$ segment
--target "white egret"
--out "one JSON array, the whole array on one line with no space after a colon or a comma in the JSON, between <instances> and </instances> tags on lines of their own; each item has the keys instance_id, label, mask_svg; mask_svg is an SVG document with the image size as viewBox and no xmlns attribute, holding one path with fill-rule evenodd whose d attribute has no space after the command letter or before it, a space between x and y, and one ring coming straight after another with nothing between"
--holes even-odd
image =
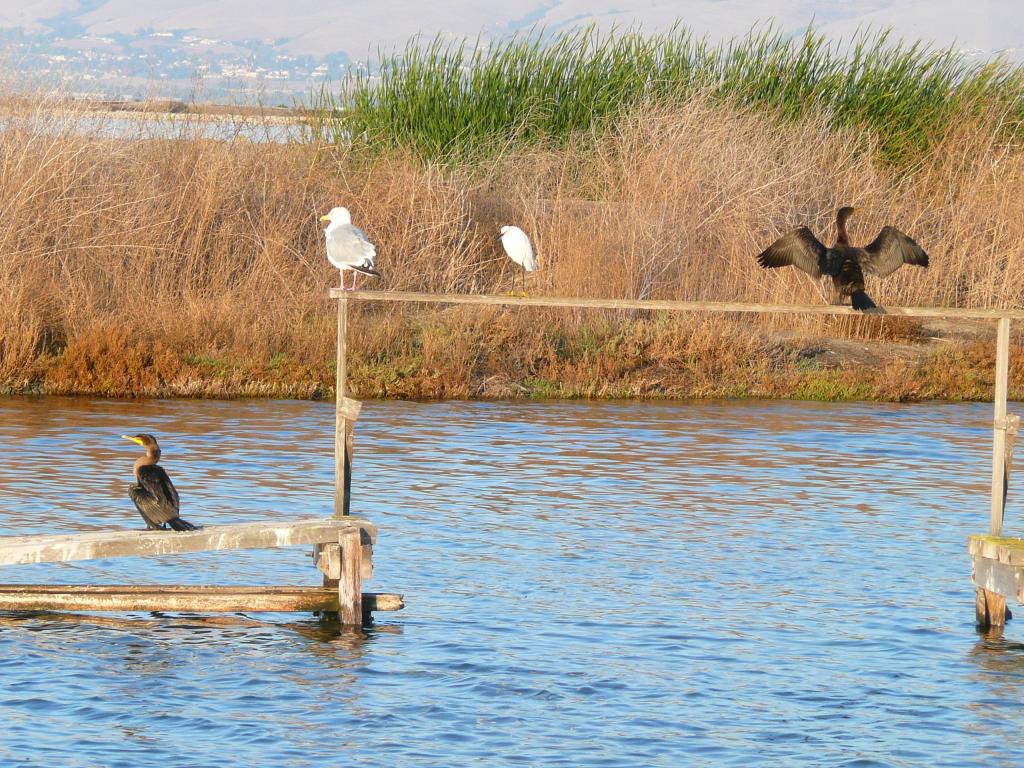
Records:
<instances>
[{"instance_id":1,"label":"white egret","mask_svg":"<svg viewBox=\"0 0 1024 768\"><path fill-rule=\"evenodd\" d=\"M501 227L499 238L508 257L516 264L522 267L525 272L532 272L537 270L538 266L529 238L523 230L515 226L507 225ZM514 295L515 271L513 269L512 280L512 289L509 294ZM525 287L525 273L523 281Z\"/></svg>"},{"instance_id":2,"label":"white egret","mask_svg":"<svg viewBox=\"0 0 1024 768\"><path fill-rule=\"evenodd\" d=\"M361 229L352 225L350 212L344 207L335 207L326 215L321 217L320 221L328 223L325 233L327 257L331 264L340 270L341 283L339 287L343 290L355 290L358 273L380 277L380 273L375 269L376 248ZM344 270L353 270L352 289L345 287Z\"/></svg>"}]
</instances>

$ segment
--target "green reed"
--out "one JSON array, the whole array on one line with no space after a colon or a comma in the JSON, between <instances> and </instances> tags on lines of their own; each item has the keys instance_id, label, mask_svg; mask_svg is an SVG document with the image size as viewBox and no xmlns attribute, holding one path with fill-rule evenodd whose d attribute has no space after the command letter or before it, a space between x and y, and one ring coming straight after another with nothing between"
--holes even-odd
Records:
<instances>
[{"instance_id":1,"label":"green reed","mask_svg":"<svg viewBox=\"0 0 1024 768\"><path fill-rule=\"evenodd\" d=\"M378 149L403 147L427 158L450 160L497 153L509 145L549 141L560 142L599 127L628 110L702 93L747 107L770 109L794 120L810 113L823 114L837 126L867 127L877 136L883 156L893 162L910 161L933 144L953 122L995 109L1014 138L1024 134L1024 71L1003 61L973 62L953 51L892 39L888 32L862 33L847 45L832 44L812 29L792 39L769 27L716 46L679 25L662 34L646 35L633 31L601 35L591 28L550 36L538 32L484 45L479 40L455 42L410 40L403 52L382 57L378 71L354 70L340 93L323 90L312 98L310 130L318 138Z\"/></svg>"}]
</instances>

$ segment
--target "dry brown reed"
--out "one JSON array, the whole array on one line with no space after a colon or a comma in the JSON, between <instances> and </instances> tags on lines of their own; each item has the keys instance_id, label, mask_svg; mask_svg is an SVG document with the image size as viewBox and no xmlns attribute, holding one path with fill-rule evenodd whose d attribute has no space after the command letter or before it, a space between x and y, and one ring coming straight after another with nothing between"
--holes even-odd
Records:
<instances>
[{"instance_id":1,"label":"dry brown reed","mask_svg":"<svg viewBox=\"0 0 1024 768\"><path fill-rule=\"evenodd\" d=\"M113 395L327 396L333 379L333 308L325 292L338 278L323 256L318 214L344 203L378 246L383 289L471 292L506 291L511 269L495 238L498 224L515 222L532 234L542 268L527 281L531 294L819 303L821 288L795 270L763 272L752 256L797 222L831 239L834 208L852 202L863 212L852 220L852 236L866 242L887 222L911 233L933 256L929 271L908 268L867 288L879 305L1022 306L1024 295L1024 150L999 143L994 125L964 120L913 168L894 171L876 162L870 136L834 130L812 117L797 125L700 98L627 116L605 135L566 148L522 150L470 168L434 167L400 153L365 155L310 143L249 140L252 124L219 125L214 138L200 119L170 122L88 119L57 97L0 102L0 385L9 391L84 392ZM950 373L988 363L983 348L946 343L934 350L920 343L934 331L878 319L682 318L633 313L419 309L366 306L353 319L352 389L360 396L445 397L626 396L982 397L988 376ZM805 352L823 338L918 346L913 354L834 362Z\"/></svg>"}]
</instances>

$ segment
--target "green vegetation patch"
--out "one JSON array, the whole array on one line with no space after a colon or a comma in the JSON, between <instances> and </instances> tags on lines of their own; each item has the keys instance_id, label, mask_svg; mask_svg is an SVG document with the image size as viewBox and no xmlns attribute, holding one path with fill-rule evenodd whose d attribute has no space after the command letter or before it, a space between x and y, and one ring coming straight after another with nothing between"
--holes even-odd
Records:
<instances>
[{"instance_id":1,"label":"green vegetation patch","mask_svg":"<svg viewBox=\"0 0 1024 768\"><path fill-rule=\"evenodd\" d=\"M379 151L403 147L427 159L460 160L498 154L513 145L563 141L594 129L629 110L701 93L730 100L741 105L769 109L795 120L812 112L825 114L835 126L868 128L878 137L881 155L892 162L911 162L936 141L954 121L995 109L1009 131L1019 137L1024 119L1024 76L1021 68L1000 60L985 63L966 60L955 51L891 39L889 31L859 33L848 44L833 44L809 27L802 37L791 38L770 27L715 46L679 24L664 34L646 35L633 31L601 36L593 27L547 36L542 30L485 45L479 41L411 40L402 52L384 58L377 73L355 69L341 94L323 90L313 97L310 128L315 137Z\"/></svg>"}]
</instances>

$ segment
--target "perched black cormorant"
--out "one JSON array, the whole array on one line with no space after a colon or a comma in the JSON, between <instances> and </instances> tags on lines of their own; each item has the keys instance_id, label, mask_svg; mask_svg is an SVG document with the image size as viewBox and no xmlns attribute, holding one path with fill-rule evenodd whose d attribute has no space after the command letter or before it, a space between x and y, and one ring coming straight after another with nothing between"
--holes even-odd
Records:
<instances>
[{"instance_id":1,"label":"perched black cormorant","mask_svg":"<svg viewBox=\"0 0 1024 768\"><path fill-rule=\"evenodd\" d=\"M890 226L885 226L872 243L863 248L851 246L846 229L846 221L855 209L848 206L837 211L837 237L835 245L830 248L825 247L806 226L798 227L772 244L756 258L762 267L775 268L794 265L817 279L827 274L831 279L833 288L833 303L840 304L844 296L850 296L853 309L866 310L876 306L864 291L864 273L884 278L905 264L928 267L928 255L912 238Z\"/></svg>"},{"instance_id":2,"label":"perched black cormorant","mask_svg":"<svg viewBox=\"0 0 1024 768\"><path fill-rule=\"evenodd\" d=\"M129 487L129 495L149 529L165 529L167 524L176 531L194 531L197 527L179 517L179 496L167 473L158 463L161 451L155 437L149 434L139 434L134 436L125 435L121 436L142 446L146 449L146 455L136 460L133 467L136 482Z\"/></svg>"}]
</instances>

